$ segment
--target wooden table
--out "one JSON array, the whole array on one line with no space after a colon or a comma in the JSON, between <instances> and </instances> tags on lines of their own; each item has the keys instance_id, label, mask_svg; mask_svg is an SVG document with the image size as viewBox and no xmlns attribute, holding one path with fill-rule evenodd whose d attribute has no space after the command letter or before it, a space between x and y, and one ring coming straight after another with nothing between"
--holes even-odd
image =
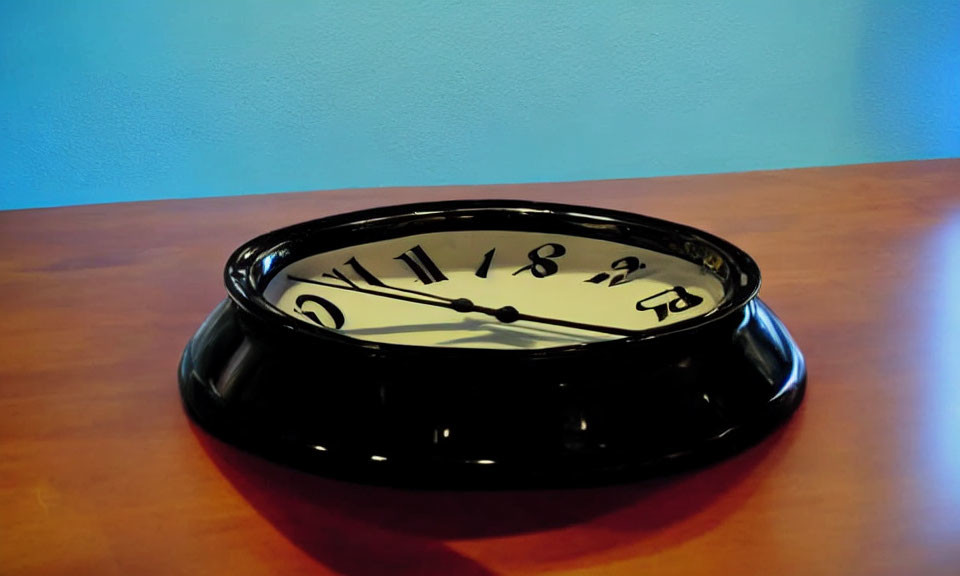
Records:
<instances>
[{"instance_id":1,"label":"wooden table","mask_svg":"<svg viewBox=\"0 0 960 576\"><path fill-rule=\"evenodd\" d=\"M960 574L960 160L589 183L338 191L0 212L0 574L391 574L590 573L621 574ZM728 461L684 475L634 485L567 491L471 493L406 492L334 482L271 465L212 439L192 424L181 408L175 375L180 352L205 315L224 297L221 268L232 249L253 235L293 222L349 210L408 201L483 197L513 197L614 207L687 223L727 238L755 257L765 277L761 296L784 320L808 359L808 397L792 420L766 441Z\"/></svg>"}]
</instances>

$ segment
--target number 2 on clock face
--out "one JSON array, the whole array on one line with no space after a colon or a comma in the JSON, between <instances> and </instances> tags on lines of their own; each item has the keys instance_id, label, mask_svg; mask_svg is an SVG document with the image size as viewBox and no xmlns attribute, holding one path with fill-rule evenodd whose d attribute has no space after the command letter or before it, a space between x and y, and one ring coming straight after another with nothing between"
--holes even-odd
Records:
<instances>
[{"instance_id":1,"label":"number 2 on clock face","mask_svg":"<svg viewBox=\"0 0 960 576\"><path fill-rule=\"evenodd\" d=\"M637 271L646 268L646 264L642 262L636 256L627 256L614 261L611 265L611 269L625 272L614 276L607 286L612 287L629 281L627 277ZM602 272L584 281L596 284L601 284L612 276L608 273Z\"/></svg>"}]
</instances>

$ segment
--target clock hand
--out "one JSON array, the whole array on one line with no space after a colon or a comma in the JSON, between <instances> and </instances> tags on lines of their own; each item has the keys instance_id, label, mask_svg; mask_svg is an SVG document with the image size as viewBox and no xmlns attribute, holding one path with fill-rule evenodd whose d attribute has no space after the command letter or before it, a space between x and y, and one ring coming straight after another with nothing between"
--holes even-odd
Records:
<instances>
[{"instance_id":1,"label":"clock hand","mask_svg":"<svg viewBox=\"0 0 960 576\"><path fill-rule=\"evenodd\" d=\"M464 299L449 299L444 298L440 301L427 300L423 299L366 288L361 287L345 278L342 278L347 282L348 286L293 276L288 274L287 278L294 281L313 284L321 286L373 295L415 303L428 305L461 311L464 306L464 304L455 307L454 302L463 301L469 307L473 306L471 301ZM464 311L473 311L472 308ZM384 287L389 288L385 284Z\"/></svg>"},{"instance_id":2,"label":"clock hand","mask_svg":"<svg viewBox=\"0 0 960 576\"><path fill-rule=\"evenodd\" d=\"M558 319L535 316L521 313L511 306L505 306L497 309L493 309L476 305L466 298L450 298L410 289L392 286L380 281L381 286L389 289L418 295L444 301L455 305L450 307L461 312L479 312L494 316L500 321L506 323L511 323L519 320L570 327L580 329L624 335L631 335L636 332L612 327L606 327ZM337 270L332 271L340 279L354 288L363 291L361 288Z\"/></svg>"},{"instance_id":3,"label":"clock hand","mask_svg":"<svg viewBox=\"0 0 960 576\"><path fill-rule=\"evenodd\" d=\"M347 286L293 276L288 274L287 278L294 281L313 284L332 288L357 292L414 303L450 309L463 313L474 312L481 313L491 316L504 323L512 323L520 320L537 323L561 326L590 331L626 336L635 335L637 331L613 327L602 326L558 319L525 314L520 312L512 306L504 306L497 309L475 305L471 300L464 298L450 299L410 290L392 288L384 284L383 287L437 298L439 301L429 300L364 288L344 278L349 285Z\"/></svg>"},{"instance_id":4,"label":"clock hand","mask_svg":"<svg viewBox=\"0 0 960 576\"><path fill-rule=\"evenodd\" d=\"M391 286L379 281L379 286L393 290L413 294L447 302L452 302L456 299L441 296L415 290ZM333 275L355 289L360 290L360 287L343 274L338 269L333 269ZM299 281L312 282L309 280L290 277L288 274L288 277Z\"/></svg>"}]
</instances>

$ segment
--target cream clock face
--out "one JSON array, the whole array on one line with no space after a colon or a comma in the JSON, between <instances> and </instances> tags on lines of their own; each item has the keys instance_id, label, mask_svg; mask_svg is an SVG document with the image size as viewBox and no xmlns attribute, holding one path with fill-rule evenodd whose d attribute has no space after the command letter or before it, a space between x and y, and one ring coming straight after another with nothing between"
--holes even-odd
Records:
<instances>
[{"instance_id":1,"label":"cream clock face","mask_svg":"<svg viewBox=\"0 0 960 576\"><path fill-rule=\"evenodd\" d=\"M290 317L362 340L400 345L504 349L540 349L614 339L712 313L725 295L721 281L703 266L669 255L624 244L585 237L517 231L475 230L428 233L362 244L312 255L287 265L270 280L263 294L268 302Z\"/></svg>"}]
</instances>

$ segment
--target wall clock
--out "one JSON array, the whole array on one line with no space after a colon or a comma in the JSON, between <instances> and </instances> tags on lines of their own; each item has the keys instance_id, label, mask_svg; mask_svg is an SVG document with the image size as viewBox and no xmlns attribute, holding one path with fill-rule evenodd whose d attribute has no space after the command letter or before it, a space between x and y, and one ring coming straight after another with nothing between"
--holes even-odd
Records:
<instances>
[{"instance_id":1,"label":"wall clock","mask_svg":"<svg viewBox=\"0 0 960 576\"><path fill-rule=\"evenodd\" d=\"M408 486L553 486L626 480L724 456L756 440L793 412L803 396L806 374L802 355L781 323L757 296L761 275L752 258L728 242L693 228L633 214L585 207L520 201L487 200L425 203L373 209L301 223L254 238L236 250L224 268L228 297L211 314L185 348L180 367L180 388L187 409L203 427L232 442L276 460L335 477Z\"/></svg>"}]
</instances>

